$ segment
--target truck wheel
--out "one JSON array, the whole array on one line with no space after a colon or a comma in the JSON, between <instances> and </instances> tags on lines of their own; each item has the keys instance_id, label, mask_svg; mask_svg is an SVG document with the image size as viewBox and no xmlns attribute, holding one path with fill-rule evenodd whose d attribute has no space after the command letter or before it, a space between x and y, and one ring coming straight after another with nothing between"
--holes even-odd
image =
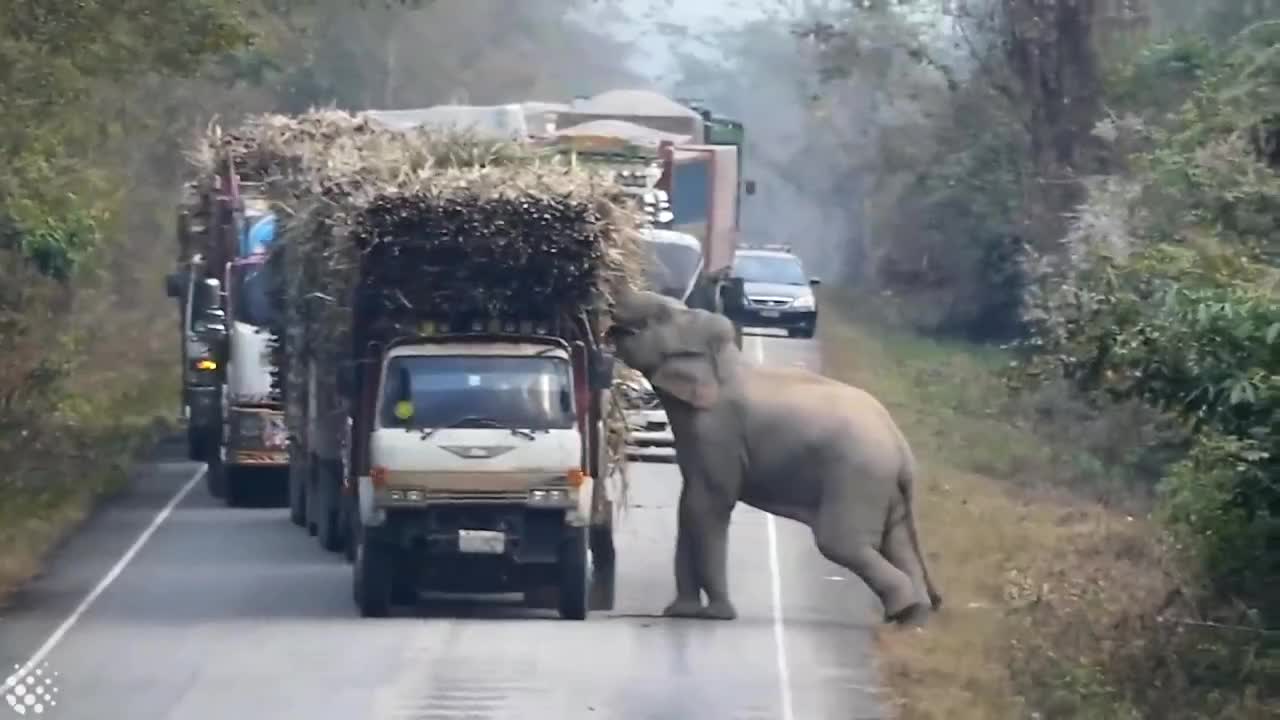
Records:
<instances>
[{"instance_id":1,"label":"truck wheel","mask_svg":"<svg viewBox=\"0 0 1280 720\"><path fill-rule=\"evenodd\" d=\"M211 441L209 432L205 429L188 425L187 430L188 458L193 461L210 463L217 446Z\"/></svg>"},{"instance_id":2,"label":"truck wheel","mask_svg":"<svg viewBox=\"0 0 1280 720\"><path fill-rule=\"evenodd\" d=\"M291 463L288 472L290 520L293 524L299 527L304 527L306 523L306 491L303 475L300 468Z\"/></svg>"},{"instance_id":3,"label":"truck wheel","mask_svg":"<svg viewBox=\"0 0 1280 720\"><path fill-rule=\"evenodd\" d=\"M331 463L320 463L320 474L318 486L319 492L317 512L317 529L316 533L319 543L325 551L336 552L342 550L342 525L340 519L338 489L332 474Z\"/></svg>"},{"instance_id":4,"label":"truck wheel","mask_svg":"<svg viewBox=\"0 0 1280 720\"><path fill-rule=\"evenodd\" d=\"M561 547L559 561L560 580L559 587L559 613L562 618L573 620L584 620L588 615L589 592L588 541L586 528L569 528L566 538Z\"/></svg>"},{"instance_id":5,"label":"truck wheel","mask_svg":"<svg viewBox=\"0 0 1280 720\"><path fill-rule=\"evenodd\" d=\"M356 550L356 556L353 568L353 593L356 604L362 617L386 617L390 611L394 569L392 549L383 544L369 541L367 537L361 539Z\"/></svg>"},{"instance_id":6,"label":"truck wheel","mask_svg":"<svg viewBox=\"0 0 1280 720\"><path fill-rule=\"evenodd\" d=\"M206 480L206 486L210 496L216 499L224 500L226 496L226 467L221 458L219 450L215 449L207 463Z\"/></svg>"},{"instance_id":7,"label":"truck wheel","mask_svg":"<svg viewBox=\"0 0 1280 720\"><path fill-rule=\"evenodd\" d=\"M249 487L245 477L246 473L243 468L232 466L224 466L224 480L225 486L224 491L226 504L230 507L244 507L247 503L247 498Z\"/></svg>"},{"instance_id":8,"label":"truck wheel","mask_svg":"<svg viewBox=\"0 0 1280 720\"><path fill-rule=\"evenodd\" d=\"M592 574L591 583L591 610L613 610L615 603L616 571L616 551L611 527L593 527L590 532L590 543Z\"/></svg>"},{"instance_id":9,"label":"truck wheel","mask_svg":"<svg viewBox=\"0 0 1280 720\"><path fill-rule=\"evenodd\" d=\"M346 529L344 548L344 555L349 563L355 563L357 540L360 534L360 518L356 500L351 496L344 494L342 502L343 512L342 514Z\"/></svg>"}]
</instances>

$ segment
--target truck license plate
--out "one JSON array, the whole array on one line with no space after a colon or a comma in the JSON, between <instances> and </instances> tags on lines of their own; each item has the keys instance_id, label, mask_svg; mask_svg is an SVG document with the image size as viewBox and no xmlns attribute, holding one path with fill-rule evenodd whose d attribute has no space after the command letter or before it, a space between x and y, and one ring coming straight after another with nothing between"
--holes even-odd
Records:
<instances>
[{"instance_id":1,"label":"truck license plate","mask_svg":"<svg viewBox=\"0 0 1280 720\"><path fill-rule=\"evenodd\" d=\"M780 312L776 310L761 310L761 317L776 318L780 317Z\"/></svg>"},{"instance_id":2,"label":"truck license plate","mask_svg":"<svg viewBox=\"0 0 1280 720\"><path fill-rule=\"evenodd\" d=\"M472 530L458 530L459 552L474 554L502 554L505 549L505 534L501 532Z\"/></svg>"}]
</instances>

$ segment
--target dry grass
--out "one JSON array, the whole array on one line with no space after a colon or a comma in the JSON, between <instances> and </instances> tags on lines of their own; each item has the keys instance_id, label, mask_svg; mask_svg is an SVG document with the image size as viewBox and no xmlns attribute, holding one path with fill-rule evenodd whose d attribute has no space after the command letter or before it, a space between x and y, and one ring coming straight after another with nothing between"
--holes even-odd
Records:
<instances>
[{"instance_id":1,"label":"dry grass","mask_svg":"<svg viewBox=\"0 0 1280 720\"><path fill-rule=\"evenodd\" d=\"M892 689L899 717L905 720L985 720L1032 717L1128 717L1086 710L1076 672L1096 659L1109 633L1136 608L1155 607L1167 594L1171 585L1151 523L1066 492L1058 485L1061 454L1027 427L1006 419L1005 392L993 373L1004 360L998 353L983 353L877 329L855 321L842 298L828 298L820 331L826 373L863 387L882 399L903 428L925 467L916 502L924 546L946 604L925 632L888 629L879 637L883 670ZM1061 688L1045 680L1061 675Z\"/></svg>"}]
</instances>

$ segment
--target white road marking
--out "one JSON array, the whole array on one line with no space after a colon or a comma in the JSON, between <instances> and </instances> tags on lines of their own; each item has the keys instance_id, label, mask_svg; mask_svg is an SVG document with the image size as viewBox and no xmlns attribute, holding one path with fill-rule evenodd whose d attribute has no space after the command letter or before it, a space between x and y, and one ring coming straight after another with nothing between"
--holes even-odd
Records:
<instances>
[{"instance_id":1,"label":"white road marking","mask_svg":"<svg viewBox=\"0 0 1280 720\"><path fill-rule=\"evenodd\" d=\"M117 578L163 522L167 519L173 510L191 491L206 474L208 466L202 466L177 492L159 512L126 552L80 603L72 613L52 634L26 663L22 667L21 673L26 673L44 661L51 652L88 610L96 600Z\"/></svg>"},{"instance_id":2,"label":"white road marking","mask_svg":"<svg viewBox=\"0 0 1280 720\"><path fill-rule=\"evenodd\" d=\"M766 513L766 522L769 550L769 563L772 597L773 628L780 685L782 712L782 720L794 720L794 715L789 668L789 663L787 657L778 545L778 536L775 517L771 514ZM755 362L760 365L764 364L764 342L759 336L750 336Z\"/></svg>"}]
</instances>

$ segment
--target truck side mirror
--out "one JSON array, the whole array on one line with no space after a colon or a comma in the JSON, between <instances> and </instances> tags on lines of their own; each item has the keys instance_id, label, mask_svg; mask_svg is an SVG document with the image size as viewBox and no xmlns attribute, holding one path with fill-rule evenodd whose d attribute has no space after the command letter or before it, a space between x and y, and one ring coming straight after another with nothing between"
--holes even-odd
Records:
<instances>
[{"instance_id":1,"label":"truck side mirror","mask_svg":"<svg viewBox=\"0 0 1280 720\"><path fill-rule=\"evenodd\" d=\"M744 184L744 191L747 196L751 196L756 195L757 185L755 180L746 180Z\"/></svg>"},{"instance_id":2,"label":"truck side mirror","mask_svg":"<svg viewBox=\"0 0 1280 720\"><path fill-rule=\"evenodd\" d=\"M589 367L591 388L595 391L606 390L612 386L615 368L616 359L610 354L597 350L592 353Z\"/></svg>"},{"instance_id":3,"label":"truck side mirror","mask_svg":"<svg viewBox=\"0 0 1280 720\"><path fill-rule=\"evenodd\" d=\"M814 288L816 288L820 286L822 282L818 277L814 277L809 279L809 285Z\"/></svg>"},{"instance_id":4,"label":"truck side mirror","mask_svg":"<svg viewBox=\"0 0 1280 720\"><path fill-rule=\"evenodd\" d=\"M224 311L219 308L206 308L199 318L195 320L193 329L195 334L209 341L219 341L227 335L226 316Z\"/></svg>"},{"instance_id":5,"label":"truck side mirror","mask_svg":"<svg viewBox=\"0 0 1280 720\"><path fill-rule=\"evenodd\" d=\"M745 280L740 277L730 277L725 280L722 292L722 296L724 308L727 312L739 311L745 307Z\"/></svg>"},{"instance_id":6,"label":"truck side mirror","mask_svg":"<svg viewBox=\"0 0 1280 720\"><path fill-rule=\"evenodd\" d=\"M178 272L169 273L165 278L166 294L170 299L179 299L183 298L187 277L187 272L178 271Z\"/></svg>"},{"instance_id":7,"label":"truck side mirror","mask_svg":"<svg viewBox=\"0 0 1280 720\"><path fill-rule=\"evenodd\" d=\"M354 365L348 364L343 364L337 369L335 382L338 392L341 396L348 397L352 394L355 388L355 369Z\"/></svg>"},{"instance_id":8,"label":"truck side mirror","mask_svg":"<svg viewBox=\"0 0 1280 720\"><path fill-rule=\"evenodd\" d=\"M205 278L198 287L199 297L199 306L211 310L217 310L221 311L223 307L221 282L215 278Z\"/></svg>"}]
</instances>

